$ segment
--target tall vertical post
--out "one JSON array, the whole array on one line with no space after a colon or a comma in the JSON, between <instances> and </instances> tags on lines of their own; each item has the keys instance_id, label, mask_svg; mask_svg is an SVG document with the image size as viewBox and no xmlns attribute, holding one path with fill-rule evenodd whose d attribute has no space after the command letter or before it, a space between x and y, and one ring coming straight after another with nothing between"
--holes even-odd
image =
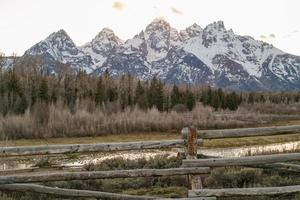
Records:
<instances>
[{"instance_id":1,"label":"tall vertical post","mask_svg":"<svg viewBox=\"0 0 300 200\"><path fill-rule=\"evenodd\" d=\"M182 139L186 140L185 152L186 158L187 159L191 160L192 159L197 159L197 134L196 130L193 126L191 127L187 127L182 129ZM188 181L189 189L193 190L196 189L202 189L203 187L201 176L197 175L188 175L187 177Z\"/></svg>"}]
</instances>

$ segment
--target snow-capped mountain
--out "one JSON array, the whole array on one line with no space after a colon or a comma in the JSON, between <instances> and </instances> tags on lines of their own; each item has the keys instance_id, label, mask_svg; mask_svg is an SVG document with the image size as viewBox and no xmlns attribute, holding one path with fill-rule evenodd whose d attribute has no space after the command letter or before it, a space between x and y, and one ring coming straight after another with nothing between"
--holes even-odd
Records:
<instances>
[{"instance_id":1,"label":"snow-capped mountain","mask_svg":"<svg viewBox=\"0 0 300 200\"><path fill-rule=\"evenodd\" d=\"M237 35L231 30L227 30L222 21L212 23L202 29L199 25L194 24L184 30L178 31L171 27L169 23L162 19L156 19L136 36L124 42L116 36L112 30L105 28L90 42L78 48L64 30L52 34L44 40L38 43L25 52L24 56L29 55L37 55L42 56L51 71L56 72L52 65L56 62L68 64L75 70L85 70L89 73L98 75L103 73L107 68L113 76L129 72L136 75L142 79L149 79L156 76L169 83L184 84L209 84L213 86L241 90L300 90L300 57L285 53L269 44L254 39L248 36L241 36Z\"/></svg>"},{"instance_id":2,"label":"snow-capped mountain","mask_svg":"<svg viewBox=\"0 0 300 200\"><path fill-rule=\"evenodd\" d=\"M92 68L95 69L103 65L107 58L115 53L116 53L117 48L123 44L123 41L118 38L111 29L107 28L104 28L93 40L82 47L79 48L87 55L90 55L92 59L93 63Z\"/></svg>"},{"instance_id":3,"label":"snow-capped mountain","mask_svg":"<svg viewBox=\"0 0 300 200\"><path fill-rule=\"evenodd\" d=\"M36 44L25 52L24 56L39 56L43 58L43 64L46 65L50 72L55 70L55 65L57 62L65 64L68 64L71 68L75 70L79 69L86 70L90 72L92 71L92 66L93 62L92 61L91 56L84 53L79 49L68 35L64 30L59 30L59 31L51 34L44 40Z\"/></svg>"}]
</instances>

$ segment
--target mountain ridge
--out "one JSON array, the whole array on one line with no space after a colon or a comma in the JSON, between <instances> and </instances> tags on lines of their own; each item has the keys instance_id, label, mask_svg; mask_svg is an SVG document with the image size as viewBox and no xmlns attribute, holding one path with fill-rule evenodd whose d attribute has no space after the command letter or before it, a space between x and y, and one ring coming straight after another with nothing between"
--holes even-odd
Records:
<instances>
[{"instance_id":1,"label":"mountain ridge","mask_svg":"<svg viewBox=\"0 0 300 200\"><path fill-rule=\"evenodd\" d=\"M103 28L91 41L82 46L78 47L64 30L60 30L51 34L44 40L36 44L25 52L23 56L32 56L37 55L42 56L51 73L56 73L52 65L56 62L67 64L74 70L84 70L91 74L99 75L108 69L112 75L119 75L125 73L132 73L145 80L156 76L168 83L181 84L208 84L213 86L238 90L300 90L300 57L286 53L262 41L258 41L249 36L241 36L236 34L231 30L226 29L223 21L218 21L210 24L203 28L196 24L179 31L171 26L168 22L162 19L155 19L143 30L132 38L125 41L121 40L110 28Z\"/></svg>"}]
</instances>

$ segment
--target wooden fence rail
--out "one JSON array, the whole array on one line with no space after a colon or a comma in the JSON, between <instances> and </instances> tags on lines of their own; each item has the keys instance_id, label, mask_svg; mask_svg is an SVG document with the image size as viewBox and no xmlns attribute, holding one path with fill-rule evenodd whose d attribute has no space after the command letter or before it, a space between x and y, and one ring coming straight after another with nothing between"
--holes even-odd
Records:
<instances>
[{"instance_id":1,"label":"wooden fence rail","mask_svg":"<svg viewBox=\"0 0 300 200\"><path fill-rule=\"evenodd\" d=\"M68 197L76 197L95 198L99 198L105 200L143 200L147 199L164 200L216 200L218 199L215 197L205 197L183 198L164 198L148 196L128 195L124 194L120 194L105 192L98 191L84 190L68 189L60 188L54 187L56 188L41 185L31 184L7 184L5 185L0 185L0 190L4 191L21 192L33 192L37 193L54 195Z\"/></svg>"},{"instance_id":2,"label":"wooden fence rail","mask_svg":"<svg viewBox=\"0 0 300 200\"><path fill-rule=\"evenodd\" d=\"M202 178L210 173L210 167L237 166L242 166L265 167L273 169L284 169L296 172L300 171L300 165L280 163L281 162L300 161L300 153L293 153L266 155L236 158L221 158L197 159L197 149L198 145L203 143L203 139L228 138L242 137L261 136L295 133L300 133L300 125L288 126L234 129L216 130L197 130L191 127L182 129L182 139L175 140L153 141L146 141L119 143L99 144L79 144L57 145L30 146L10 147L0 147L0 157L39 155L45 155L75 153L98 152L123 151L130 150L155 149L178 147L185 147L185 152L187 160L183 160L182 168L158 169L141 169L125 170L103 171L60 171L29 173L15 174L0 176L0 191L33 192L63 196L74 197L88 197L105 199L110 200L137 200L158 199L163 200L163 198L148 196L135 196L123 194L116 194L97 191L79 190L58 188L54 188L46 186L31 184L40 182L80 180L118 178L141 177L152 177L182 175L187 175L189 187L188 199L201 200L216 200L216 197L231 196L271 195L300 192L300 185L279 187L236 188L214 189L203 189Z\"/></svg>"},{"instance_id":3,"label":"wooden fence rail","mask_svg":"<svg viewBox=\"0 0 300 200\"><path fill-rule=\"evenodd\" d=\"M296 164L286 163L275 163L271 164L259 165L256 167L260 168L276 170L290 172L300 173L300 165Z\"/></svg>"},{"instance_id":4,"label":"wooden fence rail","mask_svg":"<svg viewBox=\"0 0 300 200\"><path fill-rule=\"evenodd\" d=\"M122 194L109 193L105 192L96 191L82 190L70 189L56 188L45 186L33 184L9 184L5 185L0 185L0 190L4 191L25 192L31 192L47 194L62 196L73 197L82 197L99 198L107 200L145 200L156 199L155 197L145 196L137 196Z\"/></svg>"},{"instance_id":5,"label":"wooden fence rail","mask_svg":"<svg viewBox=\"0 0 300 200\"><path fill-rule=\"evenodd\" d=\"M288 126L277 126L269 127L249 128L242 128L232 129L212 130L199 130L197 131L198 135L199 138L206 139L228 138L248 137L255 136L266 136L282 134L299 133L300 133L300 125L292 125Z\"/></svg>"},{"instance_id":6,"label":"wooden fence rail","mask_svg":"<svg viewBox=\"0 0 300 200\"><path fill-rule=\"evenodd\" d=\"M98 191L81 190L71 189L55 188L51 187L33 184L6 184L4 185L0 185L0 190L4 191L23 192L32 192L46 194L62 196L69 197L75 197L96 198L100 198L103 200L174 200L172 199L163 198L148 196L129 195L123 194L110 193ZM194 198L188 198L190 200L216 200L216 197L196 197ZM177 200L186 200L187 198L177 198Z\"/></svg>"},{"instance_id":7,"label":"wooden fence rail","mask_svg":"<svg viewBox=\"0 0 300 200\"><path fill-rule=\"evenodd\" d=\"M96 152L104 152L119 151L132 150L153 149L157 149L177 147L184 147L186 144L186 140L180 139L175 140L150 141L127 142L121 143L110 143L88 144L79 144L57 145L51 145L29 146L3 147L0 147L0 157L11 156L21 156L34 155L57 154L73 153ZM198 140L198 144L202 144L204 140Z\"/></svg>"},{"instance_id":8,"label":"wooden fence rail","mask_svg":"<svg viewBox=\"0 0 300 200\"><path fill-rule=\"evenodd\" d=\"M300 153L285 153L283 154L264 155L254 156L245 157L233 158L215 158L207 159L187 160L183 160L183 167L214 167L235 166L251 166L267 164L271 163L284 162L296 161L300 161Z\"/></svg>"},{"instance_id":9,"label":"wooden fence rail","mask_svg":"<svg viewBox=\"0 0 300 200\"><path fill-rule=\"evenodd\" d=\"M188 193L189 197L202 197L213 196L217 197L236 196L247 196L268 195L276 195L292 193L296 193L300 192L300 185L293 185L295 186L291 186L271 187L266 187L246 188L234 188L214 189L208 189L194 190L190 190Z\"/></svg>"},{"instance_id":10,"label":"wooden fence rail","mask_svg":"<svg viewBox=\"0 0 300 200\"><path fill-rule=\"evenodd\" d=\"M102 171L89 171L69 172L65 172L31 173L15 175L0 176L0 184L23 183L43 182L58 181L82 180L101 179L125 178L134 177L147 177L170 176L178 175L201 174L210 174L210 168L206 167L204 168L180 168L158 169L142 169L124 170Z\"/></svg>"}]
</instances>

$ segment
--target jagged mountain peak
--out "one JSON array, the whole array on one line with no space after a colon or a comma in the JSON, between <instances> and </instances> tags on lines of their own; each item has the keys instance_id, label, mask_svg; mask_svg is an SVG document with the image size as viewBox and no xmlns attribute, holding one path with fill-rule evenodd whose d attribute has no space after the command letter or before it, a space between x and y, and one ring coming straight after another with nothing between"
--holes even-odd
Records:
<instances>
[{"instance_id":1,"label":"jagged mountain peak","mask_svg":"<svg viewBox=\"0 0 300 200\"><path fill-rule=\"evenodd\" d=\"M67 32L63 29L61 29L56 32L55 33L60 35L64 35L68 36Z\"/></svg>"},{"instance_id":2,"label":"jagged mountain peak","mask_svg":"<svg viewBox=\"0 0 300 200\"><path fill-rule=\"evenodd\" d=\"M43 40L39 42L26 51L23 56L25 58L28 56L34 56L39 55L42 59L42 65L47 66L46 70L48 74L49 73L54 73L57 62L67 64L70 66L71 70L86 70L90 73L91 60L89 56L84 54L75 44L65 30L61 29L56 32L54 32L47 37Z\"/></svg>"},{"instance_id":3,"label":"jagged mountain peak","mask_svg":"<svg viewBox=\"0 0 300 200\"><path fill-rule=\"evenodd\" d=\"M46 52L52 55L52 56L59 55L63 52L68 54L75 55L78 53L78 49L73 41L64 29L60 29L60 30L51 34L45 39L36 44L31 48L24 53L32 55L36 54L40 55L46 53Z\"/></svg>"},{"instance_id":4,"label":"jagged mountain peak","mask_svg":"<svg viewBox=\"0 0 300 200\"><path fill-rule=\"evenodd\" d=\"M152 21L150 24L163 25L169 26L170 25L168 21L166 19L162 17L158 17L153 20Z\"/></svg>"},{"instance_id":5,"label":"jagged mountain peak","mask_svg":"<svg viewBox=\"0 0 300 200\"><path fill-rule=\"evenodd\" d=\"M107 27L105 27L98 33L101 34L107 34L108 35L113 34L114 36L114 31L111 29Z\"/></svg>"},{"instance_id":6,"label":"jagged mountain peak","mask_svg":"<svg viewBox=\"0 0 300 200\"><path fill-rule=\"evenodd\" d=\"M109 28L103 28L96 36L92 41L88 43L81 47L80 48L85 54L90 56L93 62L93 64L92 68L94 69L101 66L105 62L107 57L111 54L117 51L118 48L124 44L124 43L114 32L114 31Z\"/></svg>"},{"instance_id":7,"label":"jagged mountain peak","mask_svg":"<svg viewBox=\"0 0 300 200\"><path fill-rule=\"evenodd\" d=\"M186 28L186 30L191 31L196 31L200 32L204 29L200 28L202 27L196 23L194 23L194 24Z\"/></svg>"},{"instance_id":8,"label":"jagged mountain peak","mask_svg":"<svg viewBox=\"0 0 300 200\"><path fill-rule=\"evenodd\" d=\"M196 23L179 32L174 28L165 20L161 18L157 18L150 23L146 28L132 38L124 42L109 28L102 29L95 37L92 41L81 47L77 47L65 31L61 30L53 33L44 40L35 45L26 52L32 55L42 55L47 64L51 70L55 70L52 66L56 61L68 64L75 69L84 69L89 73L100 74L107 69L114 75L131 72L142 79L148 79L156 75L160 78L169 83L208 84L215 86L240 90L246 89L247 90L294 90L300 88L300 57L288 54L268 44L248 36L240 36L234 33L232 29L227 30L224 25L224 21L217 21L208 25L203 29Z\"/></svg>"},{"instance_id":9,"label":"jagged mountain peak","mask_svg":"<svg viewBox=\"0 0 300 200\"><path fill-rule=\"evenodd\" d=\"M69 36L65 30L64 29L60 29L60 30L54 32L49 35L46 39L48 38L63 37L69 37Z\"/></svg>"},{"instance_id":10,"label":"jagged mountain peak","mask_svg":"<svg viewBox=\"0 0 300 200\"><path fill-rule=\"evenodd\" d=\"M64 40L65 42L69 42L69 43L74 45L75 46L76 46L72 39L71 38L64 29L61 29L56 32L54 32L47 37L44 41L51 41L55 42L53 41Z\"/></svg>"},{"instance_id":11,"label":"jagged mountain peak","mask_svg":"<svg viewBox=\"0 0 300 200\"><path fill-rule=\"evenodd\" d=\"M213 30L220 31L226 31L226 29L223 21L218 21L214 22L210 24L207 25L204 29L204 31L215 31Z\"/></svg>"},{"instance_id":12,"label":"jagged mountain peak","mask_svg":"<svg viewBox=\"0 0 300 200\"><path fill-rule=\"evenodd\" d=\"M171 27L169 23L165 20L161 18L157 18L152 21L146 28L144 32L145 44L146 44L144 52L145 52L148 63L149 62L157 61L163 59L167 54L171 46L171 29L172 30L172 35L175 39L176 37L176 32Z\"/></svg>"},{"instance_id":13,"label":"jagged mountain peak","mask_svg":"<svg viewBox=\"0 0 300 200\"><path fill-rule=\"evenodd\" d=\"M165 19L161 18L157 18L155 19L146 27L145 32L151 34L152 32L161 31L170 31L171 27L170 25Z\"/></svg>"},{"instance_id":14,"label":"jagged mountain peak","mask_svg":"<svg viewBox=\"0 0 300 200\"><path fill-rule=\"evenodd\" d=\"M199 36L202 32L203 30L198 24L194 23L194 24L188 27L184 30L182 30L181 29L180 34L183 40L185 40L189 39L193 37Z\"/></svg>"},{"instance_id":15,"label":"jagged mountain peak","mask_svg":"<svg viewBox=\"0 0 300 200\"><path fill-rule=\"evenodd\" d=\"M116 43L119 43L120 44L124 42L116 35L112 29L108 28L107 29L106 27L102 29L93 40L110 40Z\"/></svg>"},{"instance_id":16,"label":"jagged mountain peak","mask_svg":"<svg viewBox=\"0 0 300 200\"><path fill-rule=\"evenodd\" d=\"M92 46L97 49L97 46L101 46L101 44L105 44L108 45L108 44L112 47L117 46L115 45L120 45L124 43L114 32L114 31L109 28L103 28L93 39L91 42L89 42L83 46L83 49L87 47Z\"/></svg>"}]
</instances>

